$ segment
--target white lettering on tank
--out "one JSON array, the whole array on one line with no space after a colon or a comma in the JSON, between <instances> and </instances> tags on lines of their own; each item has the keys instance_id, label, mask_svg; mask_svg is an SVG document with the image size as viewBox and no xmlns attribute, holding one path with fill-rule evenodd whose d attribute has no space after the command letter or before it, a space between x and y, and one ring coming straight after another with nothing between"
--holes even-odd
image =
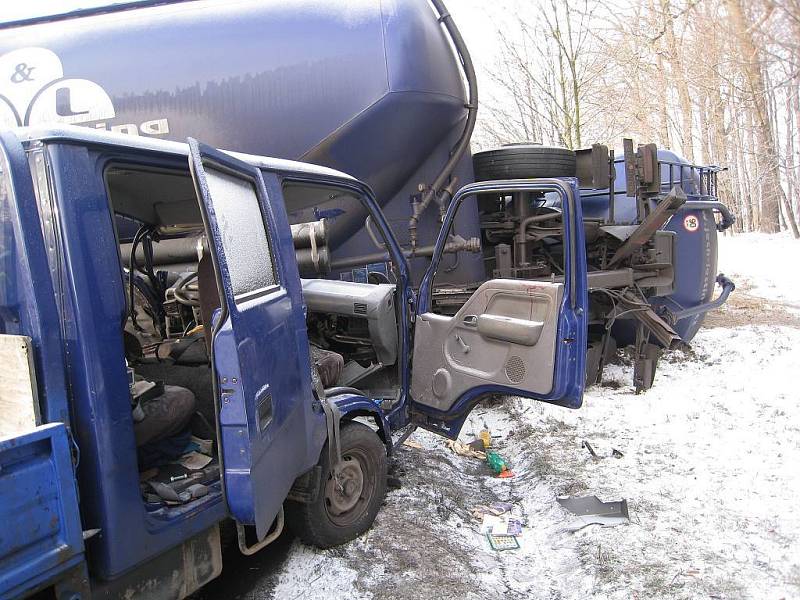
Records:
<instances>
[{"instance_id":1,"label":"white lettering on tank","mask_svg":"<svg viewBox=\"0 0 800 600\"><path fill-rule=\"evenodd\" d=\"M121 133L138 136L139 134L139 130L136 124L122 124L120 125L112 125L110 129L112 132Z\"/></svg>"},{"instance_id":2,"label":"white lettering on tank","mask_svg":"<svg viewBox=\"0 0 800 600\"><path fill-rule=\"evenodd\" d=\"M141 133L148 135L164 135L169 133L169 126L167 118L161 118L143 122L140 126Z\"/></svg>"},{"instance_id":3,"label":"white lettering on tank","mask_svg":"<svg viewBox=\"0 0 800 600\"><path fill-rule=\"evenodd\" d=\"M28 47L10 51L0 56L0 127L8 127L56 124L84 124L99 130L109 130L107 120L117 117L110 95L99 85L87 79L75 78L65 78L61 59L48 48ZM134 135L165 135L169 133L169 124L165 117L145 121L139 126L129 123L110 126L112 131Z\"/></svg>"}]
</instances>

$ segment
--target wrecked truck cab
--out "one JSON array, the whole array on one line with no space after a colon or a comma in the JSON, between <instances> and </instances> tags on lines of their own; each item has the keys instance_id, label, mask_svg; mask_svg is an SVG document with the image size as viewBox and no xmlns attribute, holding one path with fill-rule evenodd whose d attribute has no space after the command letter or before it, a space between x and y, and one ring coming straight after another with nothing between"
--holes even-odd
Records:
<instances>
[{"instance_id":1,"label":"wrecked truck cab","mask_svg":"<svg viewBox=\"0 0 800 600\"><path fill-rule=\"evenodd\" d=\"M2 133L2 208L3 220L2 339L5 356L17 366L2 393L3 438L0 442L0 513L18 528L0 544L0 596L20 598L49 587L60 597L183 598L221 573L220 525L233 522L242 553L252 554L272 542L286 522L305 541L325 548L351 539L370 526L386 492L386 457L403 434L418 426L454 439L475 403L492 394L511 394L578 407L583 392L587 297L583 233L576 181L559 179L473 183L455 194L433 249L431 265L418 288L412 287L406 256L368 186L344 174L314 165L222 152L192 140L181 144L68 127ZM563 199L563 281L490 280L478 287L452 315L436 309L430 295L462 200L486 190L505 192L545 190ZM325 263L339 259L326 243L324 221L290 222L286 201L311 209L335 195L368 211L386 270L381 278L360 282L325 278Z\"/></svg>"}]
</instances>

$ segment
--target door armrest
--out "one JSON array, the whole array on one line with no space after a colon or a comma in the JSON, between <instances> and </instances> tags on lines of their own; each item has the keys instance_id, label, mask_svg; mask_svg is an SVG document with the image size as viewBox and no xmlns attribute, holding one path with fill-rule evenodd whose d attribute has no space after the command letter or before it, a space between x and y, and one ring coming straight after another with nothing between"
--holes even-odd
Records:
<instances>
[{"instance_id":1,"label":"door armrest","mask_svg":"<svg viewBox=\"0 0 800 600\"><path fill-rule=\"evenodd\" d=\"M538 342L544 327L543 322L489 314L483 314L477 317L477 330L479 334L487 338L510 342L526 346L533 346Z\"/></svg>"}]
</instances>

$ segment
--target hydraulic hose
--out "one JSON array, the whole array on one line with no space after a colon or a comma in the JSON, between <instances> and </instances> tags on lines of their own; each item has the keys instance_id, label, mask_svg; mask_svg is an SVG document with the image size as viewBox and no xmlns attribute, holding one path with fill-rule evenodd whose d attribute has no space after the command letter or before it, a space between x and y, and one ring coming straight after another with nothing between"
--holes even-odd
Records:
<instances>
[{"instance_id":1,"label":"hydraulic hose","mask_svg":"<svg viewBox=\"0 0 800 600\"><path fill-rule=\"evenodd\" d=\"M420 201L412 204L412 214L409 224L409 232L412 251L416 248L417 240L417 224L421 215L433 199L438 199L442 206L446 206L449 199L453 194L453 190L446 186L451 175L456 166L468 148L477 117L478 101L477 81L471 57L464 41L456 25L442 0L430 0L439 15L439 20L444 26L452 41L461 63L468 86L468 101L465 106L468 111L466 123L463 132L454 146L451 150L449 158L433 182L424 192Z\"/></svg>"}]
</instances>

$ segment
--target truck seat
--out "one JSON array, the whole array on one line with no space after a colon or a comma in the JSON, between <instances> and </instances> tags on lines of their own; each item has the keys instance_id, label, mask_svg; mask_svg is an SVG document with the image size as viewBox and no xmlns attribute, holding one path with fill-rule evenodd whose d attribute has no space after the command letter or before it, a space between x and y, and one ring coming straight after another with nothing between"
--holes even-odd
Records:
<instances>
[{"instance_id":1,"label":"truck seat","mask_svg":"<svg viewBox=\"0 0 800 600\"><path fill-rule=\"evenodd\" d=\"M342 355L332 351L320 348L312 344L310 347L312 360L318 371L323 387L327 389L336 386L344 366L344 359Z\"/></svg>"}]
</instances>

